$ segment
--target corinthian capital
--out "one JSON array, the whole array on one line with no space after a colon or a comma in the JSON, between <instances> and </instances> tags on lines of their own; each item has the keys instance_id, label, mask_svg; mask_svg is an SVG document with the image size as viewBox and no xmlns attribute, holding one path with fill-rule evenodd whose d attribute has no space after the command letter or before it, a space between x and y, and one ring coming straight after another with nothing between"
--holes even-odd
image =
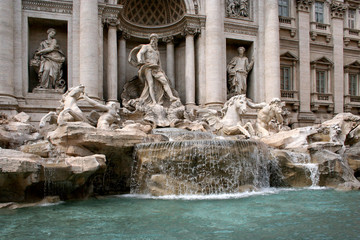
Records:
<instances>
[{"instance_id":1,"label":"corinthian capital","mask_svg":"<svg viewBox=\"0 0 360 240\"><path fill-rule=\"evenodd\" d=\"M342 19L347 8L347 5L342 2L335 1L333 0L330 5L331 13L331 17L336 18L340 18Z\"/></svg>"},{"instance_id":2,"label":"corinthian capital","mask_svg":"<svg viewBox=\"0 0 360 240\"><path fill-rule=\"evenodd\" d=\"M109 26L116 27L118 24L119 26L120 21L116 18L110 17L106 17L108 18L104 18L103 22Z\"/></svg>"},{"instance_id":3,"label":"corinthian capital","mask_svg":"<svg viewBox=\"0 0 360 240\"><path fill-rule=\"evenodd\" d=\"M313 0L297 0L296 2L297 10L300 11L310 12L310 8L313 2Z\"/></svg>"}]
</instances>

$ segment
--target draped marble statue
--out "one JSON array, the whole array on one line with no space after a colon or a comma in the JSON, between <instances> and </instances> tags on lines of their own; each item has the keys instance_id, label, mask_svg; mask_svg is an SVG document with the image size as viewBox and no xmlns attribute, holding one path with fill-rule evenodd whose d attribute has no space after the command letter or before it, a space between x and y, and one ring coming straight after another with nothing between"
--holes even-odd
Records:
<instances>
[{"instance_id":1,"label":"draped marble statue","mask_svg":"<svg viewBox=\"0 0 360 240\"><path fill-rule=\"evenodd\" d=\"M63 73L62 66L65 61L65 54L61 51L56 39L54 38L56 34L55 29L51 28L47 30L48 38L40 43L39 47L35 53L34 57L29 64L34 67L38 75L39 81L37 88L44 89L57 89L63 91L65 88L66 83L62 78Z\"/></svg>"},{"instance_id":2,"label":"draped marble statue","mask_svg":"<svg viewBox=\"0 0 360 240\"><path fill-rule=\"evenodd\" d=\"M248 58L244 55L245 51L245 47L239 47L238 50L239 55L234 57L227 66L227 71L229 76L228 79L228 93L229 97L240 94L246 94L247 84L247 77L249 72L252 68L254 64L254 60L253 59L249 62Z\"/></svg>"}]
</instances>

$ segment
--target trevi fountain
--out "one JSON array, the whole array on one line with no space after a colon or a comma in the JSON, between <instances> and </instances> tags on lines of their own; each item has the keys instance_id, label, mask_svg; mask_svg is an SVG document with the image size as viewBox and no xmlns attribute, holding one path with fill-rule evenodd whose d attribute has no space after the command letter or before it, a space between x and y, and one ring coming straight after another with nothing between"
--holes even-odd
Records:
<instances>
[{"instance_id":1,"label":"trevi fountain","mask_svg":"<svg viewBox=\"0 0 360 240\"><path fill-rule=\"evenodd\" d=\"M38 75L38 83L33 92L50 91L62 95L56 110L48 112L35 124L25 112L13 114L0 113L0 239L358 239L360 219L360 116L350 113L339 113L329 120L309 126L290 128L288 110L282 100L276 97L263 102L256 102L249 98L247 91L247 76L254 66L254 59L243 56L246 48L238 46L238 54L227 64L228 82L228 100L220 107L189 106L184 104L161 65L158 47L159 35L154 33L149 34L147 42L133 47L127 56L129 64L138 74L124 84L120 103L115 101L102 102L92 96L85 85L67 86L63 76L65 56L56 40L56 29L47 29L48 36L34 53L29 65ZM241 7L248 1L238 1Z\"/></svg>"}]
</instances>

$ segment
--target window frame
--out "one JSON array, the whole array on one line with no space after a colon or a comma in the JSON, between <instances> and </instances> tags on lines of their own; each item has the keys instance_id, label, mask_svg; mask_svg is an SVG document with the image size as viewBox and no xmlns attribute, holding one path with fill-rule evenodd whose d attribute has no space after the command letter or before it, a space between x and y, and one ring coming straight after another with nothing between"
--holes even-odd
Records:
<instances>
[{"instance_id":1,"label":"window frame","mask_svg":"<svg viewBox=\"0 0 360 240\"><path fill-rule=\"evenodd\" d=\"M348 94L351 96L360 96L360 74L358 73L351 73L350 71L349 76L349 89ZM355 84L355 89L351 86L353 86L353 80L354 80ZM352 79L352 78L353 75L356 78L354 79Z\"/></svg>"},{"instance_id":2,"label":"window frame","mask_svg":"<svg viewBox=\"0 0 360 240\"><path fill-rule=\"evenodd\" d=\"M356 9L349 8L347 12L347 24L349 29L355 29L356 27ZM350 11L354 12L352 13L354 14L350 14ZM352 16L354 17L349 17Z\"/></svg>"},{"instance_id":3,"label":"window frame","mask_svg":"<svg viewBox=\"0 0 360 240\"><path fill-rule=\"evenodd\" d=\"M294 89L293 69L293 67L289 65L281 65L280 68L280 89L286 91L293 91ZM286 82L285 77L284 70L287 69L288 71L287 78L288 78ZM287 88L284 86L288 86Z\"/></svg>"},{"instance_id":4,"label":"window frame","mask_svg":"<svg viewBox=\"0 0 360 240\"><path fill-rule=\"evenodd\" d=\"M323 69L316 69L316 93L325 94L329 93L328 84L328 74L329 74L327 70ZM320 74L322 75L320 80Z\"/></svg>"},{"instance_id":5,"label":"window frame","mask_svg":"<svg viewBox=\"0 0 360 240\"><path fill-rule=\"evenodd\" d=\"M315 1L314 8L314 13L315 21L316 23L325 24L325 6L324 2L319 1ZM323 7L322 8L320 13L318 10L319 10L319 6ZM321 20L320 18L321 15Z\"/></svg>"},{"instance_id":6,"label":"window frame","mask_svg":"<svg viewBox=\"0 0 360 240\"><path fill-rule=\"evenodd\" d=\"M290 1L288 0L278 0L278 15L282 17L290 17ZM286 14L284 14L284 10L286 10ZM284 4L282 3L286 3L286 5Z\"/></svg>"}]
</instances>

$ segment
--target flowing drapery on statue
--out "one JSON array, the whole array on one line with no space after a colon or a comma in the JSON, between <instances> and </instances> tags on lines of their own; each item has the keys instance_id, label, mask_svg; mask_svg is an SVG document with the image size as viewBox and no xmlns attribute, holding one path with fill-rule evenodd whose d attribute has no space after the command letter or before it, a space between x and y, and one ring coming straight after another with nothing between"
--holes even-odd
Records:
<instances>
[{"instance_id":1,"label":"flowing drapery on statue","mask_svg":"<svg viewBox=\"0 0 360 240\"><path fill-rule=\"evenodd\" d=\"M170 82L165 73L162 69L160 63L160 54L158 50L157 44L158 38L156 34L150 34L150 44L143 44L138 46L131 50L129 56L129 60L130 64L138 68L138 75L141 81L144 82L144 88L139 99L141 101L145 104L159 104L161 105L164 101L165 96L172 102L178 100L174 95L170 87Z\"/></svg>"},{"instance_id":2,"label":"flowing drapery on statue","mask_svg":"<svg viewBox=\"0 0 360 240\"><path fill-rule=\"evenodd\" d=\"M245 51L245 47L239 47L238 50L239 55L234 57L227 66L228 76L229 74L228 85L228 89L229 97L240 94L246 94L247 88L247 80L248 72L252 69L254 62L253 58L249 63L248 57L244 56Z\"/></svg>"},{"instance_id":3,"label":"flowing drapery on statue","mask_svg":"<svg viewBox=\"0 0 360 240\"><path fill-rule=\"evenodd\" d=\"M62 78L63 73L62 70L62 66L65 61L65 54L61 51L56 39L54 37L56 34L56 30L51 28L47 30L48 38L40 43L40 45L35 54L34 58L31 60L30 65L34 67L38 74L39 79L39 83L37 88L48 89L65 89L65 82Z\"/></svg>"}]
</instances>

